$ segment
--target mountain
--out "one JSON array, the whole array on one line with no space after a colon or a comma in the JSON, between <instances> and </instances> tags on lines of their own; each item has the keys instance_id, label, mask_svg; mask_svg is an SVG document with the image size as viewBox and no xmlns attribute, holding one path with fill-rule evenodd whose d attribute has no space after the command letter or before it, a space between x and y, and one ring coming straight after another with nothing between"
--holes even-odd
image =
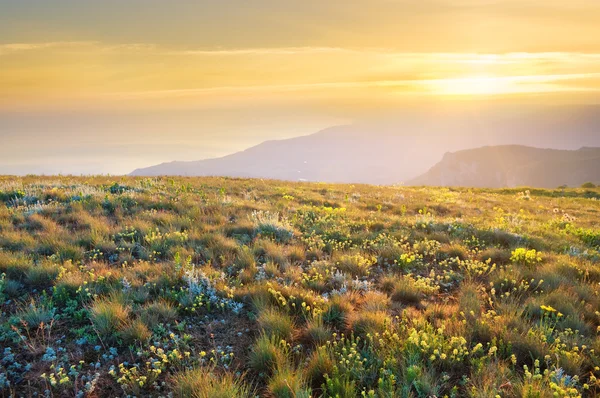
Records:
<instances>
[{"instance_id":1,"label":"mountain","mask_svg":"<svg viewBox=\"0 0 600 398\"><path fill-rule=\"evenodd\" d=\"M561 149L575 149L581 146L600 146L600 106L579 106L578 107L489 109L478 109L466 108L459 111L443 109L399 112L393 120L357 123L352 125L332 127L310 135L288 139L267 141L242 151L219 158L194 161L177 161L134 170L130 175L137 176L179 175L184 176L226 176L350 183L389 184L404 183L424 173L441 158L445 153L483 146L510 145L543 146Z\"/></svg>"},{"instance_id":2,"label":"mountain","mask_svg":"<svg viewBox=\"0 0 600 398\"><path fill-rule=\"evenodd\" d=\"M446 153L441 161L424 174L408 182L409 185L485 187L493 188L525 186L547 188L554 188L564 185L577 188L586 182L600 183L600 148L583 147L578 150L567 150L543 149L524 146L509 145L485 147L460 151L452 153Z\"/></svg>"},{"instance_id":3,"label":"mountain","mask_svg":"<svg viewBox=\"0 0 600 398\"><path fill-rule=\"evenodd\" d=\"M403 148L407 145L417 148L425 147L426 143L422 139L405 137L395 134L385 134L379 128L376 135L368 129L358 129L354 126L339 126L323 130L315 134L288 139L267 141L243 151L219 158L188 162L171 162L136 170L130 175L137 176L176 175L189 176L205 176L216 175L238 177L251 177L275 179L379 184L390 184L402 181L424 171L440 157L437 153L418 155L414 153L403 153Z\"/></svg>"}]
</instances>

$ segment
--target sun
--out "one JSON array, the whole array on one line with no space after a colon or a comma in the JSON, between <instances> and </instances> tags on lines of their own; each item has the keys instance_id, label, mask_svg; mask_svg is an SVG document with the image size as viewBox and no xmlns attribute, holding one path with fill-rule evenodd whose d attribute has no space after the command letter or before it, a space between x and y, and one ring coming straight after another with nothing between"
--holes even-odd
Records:
<instances>
[{"instance_id":1,"label":"sun","mask_svg":"<svg viewBox=\"0 0 600 398\"><path fill-rule=\"evenodd\" d=\"M503 77L485 75L483 76L470 76L455 78L451 78L435 80L430 82L430 89L439 95L466 96L489 95L496 95L510 93L515 89L511 80Z\"/></svg>"}]
</instances>

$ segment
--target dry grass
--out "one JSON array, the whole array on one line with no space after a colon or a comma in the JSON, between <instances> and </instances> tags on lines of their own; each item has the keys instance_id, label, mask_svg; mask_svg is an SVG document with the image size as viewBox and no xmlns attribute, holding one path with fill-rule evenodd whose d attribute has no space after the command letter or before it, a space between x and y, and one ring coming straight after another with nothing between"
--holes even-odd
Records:
<instances>
[{"instance_id":1,"label":"dry grass","mask_svg":"<svg viewBox=\"0 0 600 398\"><path fill-rule=\"evenodd\" d=\"M473 396L600 396L600 313L600 189L530 190L529 200L517 200L522 189L501 190L387 187L214 178L0 177L0 389L13 396L78 396L283 397L384 397Z\"/></svg>"}]
</instances>

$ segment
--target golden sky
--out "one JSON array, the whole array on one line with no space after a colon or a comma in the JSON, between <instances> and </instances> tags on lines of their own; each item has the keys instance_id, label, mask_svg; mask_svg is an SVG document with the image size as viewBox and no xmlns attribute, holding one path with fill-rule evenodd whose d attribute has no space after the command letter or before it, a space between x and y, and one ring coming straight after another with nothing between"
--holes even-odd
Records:
<instances>
[{"instance_id":1,"label":"golden sky","mask_svg":"<svg viewBox=\"0 0 600 398\"><path fill-rule=\"evenodd\" d=\"M542 103L598 103L600 85L600 0L253 0L170 0L34 0L0 1L0 134L16 136L13 115L59 115L65 112L131 111L139 116L159 112L163 114L191 109L207 115L219 110L241 119L237 128L219 117L206 117L200 126L197 121L181 121L186 137L196 130L198 139L184 141L189 145L200 145L208 131L237 131L245 125L251 136L236 141L230 148L237 148L264 138L293 136L338 122L352 122L353 118L416 103L474 100L534 101ZM148 131L143 122L131 123L131 131ZM249 114L263 115L255 125L247 123ZM85 133L85 125L70 127ZM295 127L281 128L288 119Z\"/></svg>"},{"instance_id":2,"label":"golden sky","mask_svg":"<svg viewBox=\"0 0 600 398\"><path fill-rule=\"evenodd\" d=\"M124 101L130 105L176 106L184 104L252 97L307 96L318 98L340 96L392 99L402 96L514 95L528 93L562 93L566 97L598 92L600 82L600 2L593 0L414 0L278 1L112 1L38 1L0 2L0 104L3 108L92 104L109 105L114 101Z\"/></svg>"}]
</instances>

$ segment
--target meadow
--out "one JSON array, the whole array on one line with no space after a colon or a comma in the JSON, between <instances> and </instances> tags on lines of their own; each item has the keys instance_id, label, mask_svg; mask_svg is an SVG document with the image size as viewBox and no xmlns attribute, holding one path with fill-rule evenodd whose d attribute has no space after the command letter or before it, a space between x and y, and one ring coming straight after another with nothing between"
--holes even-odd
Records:
<instances>
[{"instance_id":1,"label":"meadow","mask_svg":"<svg viewBox=\"0 0 600 398\"><path fill-rule=\"evenodd\" d=\"M18 397L259 397L293 398L326 397L592 397L600 394L600 189L594 187L556 190L389 187L212 178L41 177L0 177L0 395Z\"/></svg>"}]
</instances>

